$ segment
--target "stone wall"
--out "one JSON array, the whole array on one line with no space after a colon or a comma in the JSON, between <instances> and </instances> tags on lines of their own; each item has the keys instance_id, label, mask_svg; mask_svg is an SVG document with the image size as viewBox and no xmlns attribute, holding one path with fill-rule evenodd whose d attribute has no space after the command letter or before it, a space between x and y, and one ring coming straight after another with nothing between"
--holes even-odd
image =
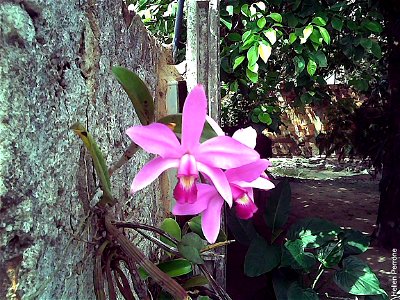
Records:
<instances>
[{"instance_id":1,"label":"stone wall","mask_svg":"<svg viewBox=\"0 0 400 300\"><path fill-rule=\"evenodd\" d=\"M167 63L167 59L153 38L149 36L139 18L135 15L130 23L129 16L123 17L123 1L111 0L96 1L92 0L58 1L48 0L24 0L6 1L2 0L0 6L0 299L94 299L92 284L92 267L93 245L89 242L93 224L85 222L92 196L98 184L91 166L91 160L81 142L69 128L76 121L84 123L97 141L109 164L117 160L130 142L124 132L129 125L138 124L138 120L128 98L111 74L111 66L121 65L138 73L148 84L155 97L159 115L164 114L167 79L160 79L159 74L174 76L162 69ZM128 196L130 182L139 169L150 157L140 150L133 159L112 176L113 195L125 206L118 212L125 217L155 225L165 214L165 207L159 204L163 197L160 191L167 188L164 183L157 183L132 198ZM150 245L141 243L142 249L149 254Z\"/></svg>"}]
</instances>

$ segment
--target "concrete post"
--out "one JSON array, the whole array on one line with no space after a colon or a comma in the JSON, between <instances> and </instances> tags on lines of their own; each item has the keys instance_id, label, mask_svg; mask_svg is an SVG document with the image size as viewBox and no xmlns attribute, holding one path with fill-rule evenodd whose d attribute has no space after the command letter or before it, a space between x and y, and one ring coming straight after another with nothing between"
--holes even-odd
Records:
<instances>
[{"instance_id":1,"label":"concrete post","mask_svg":"<svg viewBox=\"0 0 400 300\"><path fill-rule=\"evenodd\" d=\"M220 113L220 80L219 76L220 64L219 37L219 0L188 0L187 25L187 50L186 54L187 64L187 82L189 90L193 88L198 82L204 85L208 99L208 114L219 123ZM207 265L210 270L219 284L224 288L226 284L226 260L225 258L226 248L220 248L216 251L218 255L214 262ZM222 215L222 226L225 227L225 219Z\"/></svg>"}]
</instances>

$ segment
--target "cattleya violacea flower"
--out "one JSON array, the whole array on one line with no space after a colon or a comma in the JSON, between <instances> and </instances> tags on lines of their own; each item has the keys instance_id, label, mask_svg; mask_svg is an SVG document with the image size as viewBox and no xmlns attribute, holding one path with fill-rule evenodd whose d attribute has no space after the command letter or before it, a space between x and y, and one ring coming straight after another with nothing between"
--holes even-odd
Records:
<instances>
[{"instance_id":1,"label":"cattleya violacea flower","mask_svg":"<svg viewBox=\"0 0 400 300\"><path fill-rule=\"evenodd\" d=\"M267 190L274 188L274 184L270 181L264 172L271 163L265 159L259 159L249 164L226 170L225 174L230 186L235 206L234 208L238 217L242 219L250 219L258 209L254 203L253 188L257 188ZM193 215L202 213L202 229L205 236L210 243L214 243L217 238L220 227L220 217L221 211L224 201L216 190L212 185L204 184L197 184L198 190L198 199L195 204L187 203L176 203L173 209L173 214L178 215ZM255 129L249 128L238 130L232 137L251 148L255 148L256 134Z\"/></svg>"},{"instance_id":2,"label":"cattleya violacea flower","mask_svg":"<svg viewBox=\"0 0 400 300\"><path fill-rule=\"evenodd\" d=\"M200 144L200 138L206 118L207 101L203 87L199 84L189 94L183 108L181 142L170 128L164 124L156 123L145 126L136 126L128 128L126 132L131 139L146 151L158 155L141 169L132 182L131 193L138 191L151 183L164 171L171 168L178 168L177 176L179 181L174 190L174 196L178 204L190 204L196 207L202 203L198 196L198 189L203 189L200 185L196 185L199 173L203 173L212 183L220 196L231 206L232 202L232 194L230 186L225 174L221 169L232 169L259 160L259 154L254 150L228 136L217 136ZM184 214L191 214L189 209Z\"/></svg>"}]
</instances>

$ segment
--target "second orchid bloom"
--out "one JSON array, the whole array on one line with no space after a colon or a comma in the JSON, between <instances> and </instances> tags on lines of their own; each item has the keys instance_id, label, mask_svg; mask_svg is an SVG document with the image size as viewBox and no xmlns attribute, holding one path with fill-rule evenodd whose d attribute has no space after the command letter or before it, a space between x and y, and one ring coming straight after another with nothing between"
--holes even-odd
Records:
<instances>
[{"instance_id":1,"label":"second orchid bloom","mask_svg":"<svg viewBox=\"0 0 400 300\"><path fill-rule=\"evenodd\" d=\"M131 193L138 191L151 183L164 171L171 168L178 168L177 174L178 182L174 190L174 196L176 203L172 211L176 215L189 215L202 214L202 229L205 236L210 243L214 243L217 238L220 228L220 213L225 200L231 207L234 201L238 218L250 218L257 209L254 203L252 188L272 189L274 186L264 174L265 169L269 166L269 162L260 158L259 154L254 150L255 142L247 139L249 135L238 134L236 139L226 136L217 136L200 144L200 139L206 119L207 101L203 87L199 84L189 93L183 108L181 142L170 128L163 124L155 123L145 126L136 126L128 128L126 132L132 140L146 151L158 155L141 169L132 182ZM200 182L199 171L203 176L206 182ZM246 138L237 138L241 135Z\"/></svg>"}]
</instances>

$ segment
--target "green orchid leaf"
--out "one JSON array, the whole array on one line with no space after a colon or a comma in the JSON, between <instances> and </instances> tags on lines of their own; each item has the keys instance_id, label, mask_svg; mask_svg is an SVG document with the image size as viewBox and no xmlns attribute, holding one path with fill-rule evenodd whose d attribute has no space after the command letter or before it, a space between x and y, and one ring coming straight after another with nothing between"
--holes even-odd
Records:
<instances>
[{"instance_id":1,"label":"green orchid leaf","mask_svg":"<svg viewBox=\"0 0 400 300\"><path fill-rule=\"evenodd\" d=\"M116 203L112 196L111 191L111 185L110 178L104 157L100 149L90 134L82 124L78 122L72 125L71 128L81 139L91 155L96 173L99 178L101 188L103 192L103 200L108 203L112 205Z\"/></svg>"},{"instance_id":2,"label":"green orchid leaf","mask_svg":"<svg viewBox=\"0 0 400 300\"><path fill-rule=\"evenodd\" d=\"M172 277L176 277L188 274L188 273L192 272L192 265L189 261L185 259L179 258L180 259L175 259L157 264L157 267L162 271ZM139 274L142 280L148 279L149 275L143 268L139 268Z\"/></svg>"},{"instance_id":3,"label":"green orchid leaf","mask_svg":"<svg viewBox=\"0 0 400 300\"><path fill-rule=\"evenodd\" d=\"M137 115L142 125L147 125L151 123L154 119L154 102L150 92L146 84L134 73L122 67L116 66L112 68L112 72L127 94L131 101L133 105Z\"/></svg>"},{"instance_id":4,"label":"green orchid leaf","mask_svg":"<svg viewBox=\"0 0 400 300\"><path fill-rule=\"evenodd\" d=\"M209 282L206 277L201 275L197 275L197 276L192 277L182 283L182 287L186 289L184 290L188 290L194 287L204 286L205 285L209 283Z\"/></svg>"},{"instance_id":5,"label":"green orchid leaf","mask_svg":"<svg viewBox=\"0 0 400 300\"><path fill-rule=\"evenodd\" d=\"M167 219L164 219L160 227L160 228L173 237L180 242L181 238L181 229L178 223L174 219L170 218L165 218ZM166 238L162 236L161 235L160 240L169 245L173 247L177 247L176 246L173 242Z\"/></svg>"},{"instance_id":6,"label":"green orchid leaf","mask_svg":"<svg viewBox=\"0 0 400 300\"><path fill-rule=\"evenodd\" d=\"M344 254L345 256L354 255L360 254L364 252L368 249L370 242L370 238L366 235L359 231L349 229L345 229L344 232L343 238L344 242Z\"/></svg>"},{"instance_id":7,"label":"green orchid leaf","mask_svg":"<svg viewBox=\"0 0 400 300\"><path fill-rule=\"evenodd\" d=\"M198 264L203 264L204 262L200 255L200 252L205 245L204 239L203 241L200 236L192 232L184 235L177 245L178 250L183 257L192 262Z\"/></svg>"}]
</instances>

